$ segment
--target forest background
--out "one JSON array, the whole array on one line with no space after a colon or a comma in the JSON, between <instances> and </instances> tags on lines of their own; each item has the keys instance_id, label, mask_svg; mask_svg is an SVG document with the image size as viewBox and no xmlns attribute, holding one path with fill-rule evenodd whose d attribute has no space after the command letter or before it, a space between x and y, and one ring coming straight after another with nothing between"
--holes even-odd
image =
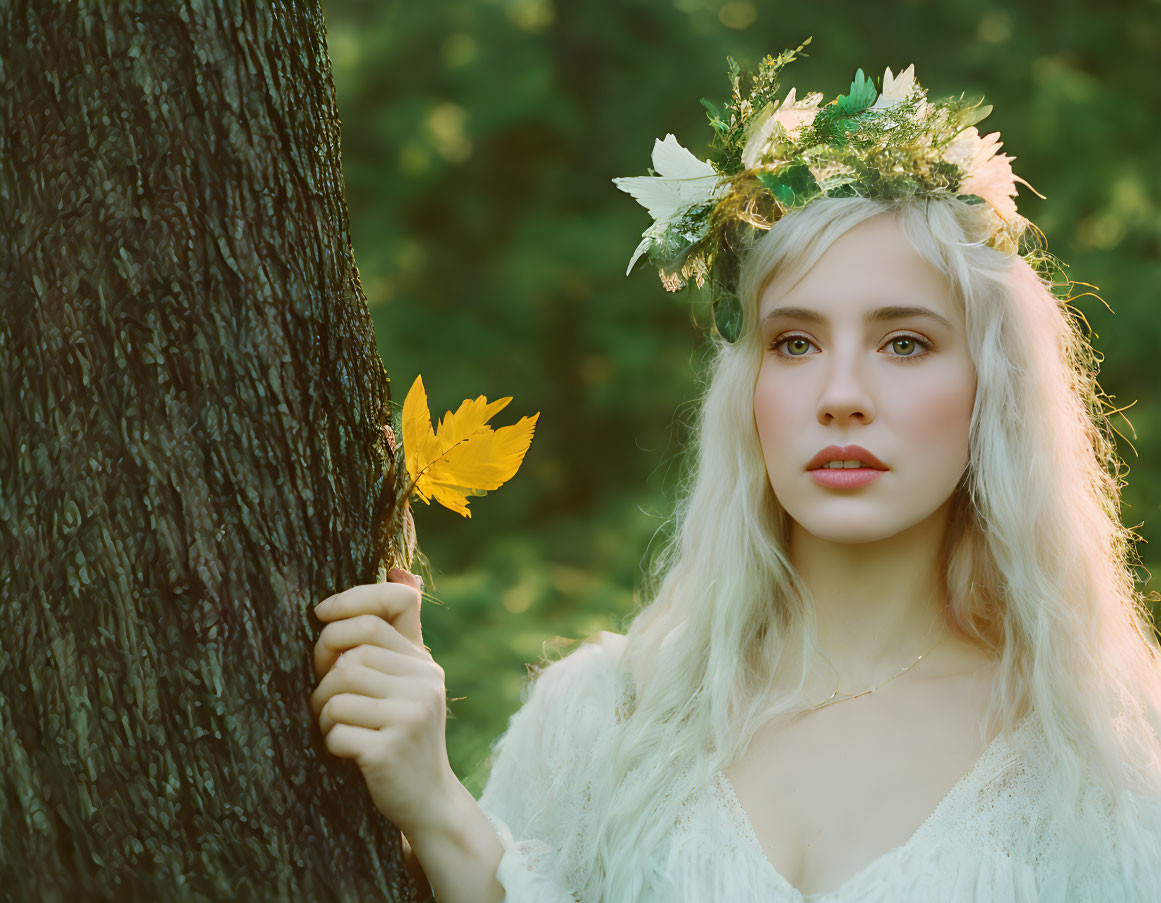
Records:
<instances>
[{"instance_id":1,"label":"forest background","mask_svg":"<svg viewBox=\"0 0 1161 903\"><path fill-rule=\"evenodd\" d=\"M759 59L814 36L806 57L789 65L783 87L843 94L859 66L878 83L886 66L898 72L911 62L932 100L962 92L995 105L980 132L1000 131L1015 170L1047 198L1042 201L1023 188L1016 202L1039 227L1073 279L1094 284L1115 315L1092 296L1076 302L1095 332L1103 389L1132 421L1114 417L1129 470L1123 519L1141 534L1141 590L1161 589L1161 546L1161 403L1155 366L1161 337L1161 186L1156 153L1161 135L1161 95L1149 78L1161 56L1161 6L1156 2L866 2L850 0L792 3L703 0L442 0L426 3L323 0L342 125L343 166L356 257L397 410L416 375L422 373L435 419L465 398L514 396L494 427L540 411L535 437L519 473L501 489L471 503L472 519L415 503L420 548L430 559L433 580L422 613L425 642L447 673L449 758L459 778L478 796L490 745L519 705L525 666L601 629L623 632L646 561L666 529L705 352L690 319L690 293L667 294L649 269L625 278L625 265L650 218L611 178L646 174L653 141L671 131L700 158L707 155L710 130L699 98L725 99L728 54L750 72Z\"/></svg>"}]
</instances>

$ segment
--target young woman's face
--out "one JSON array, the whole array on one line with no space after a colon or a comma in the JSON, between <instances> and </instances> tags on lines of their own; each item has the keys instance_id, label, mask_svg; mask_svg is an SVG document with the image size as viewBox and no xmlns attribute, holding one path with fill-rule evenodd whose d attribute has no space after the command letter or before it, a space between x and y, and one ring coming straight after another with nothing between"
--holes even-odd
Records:
<instances>
[{"instance_id":1,"label":"young woman's face","mask_svg":"<svg viewBox=\"0 0 1161 903\"><path fill-rule=\"evenodd\" d=\"M764 351L754 393L754 416L770 482L776 498L798 524L813 535L836 542L861 543L889 537L926 519L947 501L967 466L976 380L965 337L964 322L945 276L915 252L894 217L886 212L858 224L836 241L805 276L787 291L773 282L760 299L759 322ZM885 469L813 470L819 453L830 446L858 446L870 452ZM859 452L848 448L833 457L853 459Z\"/></svg>"}]
</instances>

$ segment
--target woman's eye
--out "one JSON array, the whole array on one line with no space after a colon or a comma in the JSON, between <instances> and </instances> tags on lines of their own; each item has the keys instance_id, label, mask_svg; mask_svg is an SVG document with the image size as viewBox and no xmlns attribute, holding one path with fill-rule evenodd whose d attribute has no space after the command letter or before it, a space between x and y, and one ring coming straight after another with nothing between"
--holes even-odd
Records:
<instances>
[{"instance_id":1,"label":"woman's eye","mask_svg":"<svg viewBox=\"0 0 1161 903\"><path fill-rule=\"evenodd\" d=\"M787 357L804 357L808 347L813 346L813 342L802 336L791 335L779 338L769 343L769 349Z\"/></svg>"},{"instance_id":2,"label":"woman's eye","mask_svg":"<svg viewBox=\"0 0 1161 903\"><path fill-rule=\"evenodd\" d=\"M803 337L791 336L783 340L780 344L783 345L787 353L791 356L804 356L807 350L813 343Z\"/></svg>"},{"instance_id":3,"label":"woman's eye","mask_svg":"<svg viewBox=\"0 0 1161 903\"><path fill-rule=\"evenodd\" d=\"M894 356L908 358L916 358L925 356L932 346L930 343L916 336L897 336L887 343L897 352Z\"/></svg>"}]
</instances>

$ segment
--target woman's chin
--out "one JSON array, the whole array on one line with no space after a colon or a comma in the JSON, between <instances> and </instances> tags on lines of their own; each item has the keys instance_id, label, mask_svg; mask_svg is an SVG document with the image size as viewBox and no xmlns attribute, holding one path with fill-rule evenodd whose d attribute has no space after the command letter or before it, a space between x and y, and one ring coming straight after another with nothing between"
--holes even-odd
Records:
<instances>
[{"instance_id":1,"label":"woman's chin","mask_svg":"<svg viewBox=\"0 0 1161 903\"><path fill-rule=\"evenodd\" d=\"M888 520L872 517L854 517L847 513L832 518L815 516L802 520L794 519L800 528L818 540L840 544L863 544L881 541L895 536L914 525L911 521Z\"/></svg>"}]
</instances>

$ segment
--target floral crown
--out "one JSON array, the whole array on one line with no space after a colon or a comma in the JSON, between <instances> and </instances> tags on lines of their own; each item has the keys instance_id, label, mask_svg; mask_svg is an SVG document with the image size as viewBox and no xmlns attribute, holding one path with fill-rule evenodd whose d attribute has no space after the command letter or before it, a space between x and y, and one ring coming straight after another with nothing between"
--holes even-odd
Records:
<instances>
[{"instance_id":1,"label":"floral crown","mask_svg":"<svg viewBox=\"0 0 1161 903\"><path fill-rule=\"evenodd\" d=\"M779 101L780 71L811 42L809 36L798 48L761 60L747 95L743 95L738 63L727 57L733 96L723 109L702 98L713 131L710 160L699 160L670 134L654 143L651 175L612 179L618 188L632 195L654 218L630 260L626 276L643 255L657 268L665 289L678 292L692 279L699 288L708 286L713 313L712 327L731 343L740 334L741 310L736 294L741 256L757 237L792 209L803 207L818 197L943 197L986 206L987 245L1022 256L1048 283L1061 262L1045 249L1043 233L1015 210L1016 182L1044 197L1010 169L1013 157L1000 153L999 131L981 137L975 127L993 108L957 97L930 104L910 65L897 76L887 67L880 92L859 68L849 91L824 105L819 91L797 98L794 87Z\"/></svg>"}]
</instances>

